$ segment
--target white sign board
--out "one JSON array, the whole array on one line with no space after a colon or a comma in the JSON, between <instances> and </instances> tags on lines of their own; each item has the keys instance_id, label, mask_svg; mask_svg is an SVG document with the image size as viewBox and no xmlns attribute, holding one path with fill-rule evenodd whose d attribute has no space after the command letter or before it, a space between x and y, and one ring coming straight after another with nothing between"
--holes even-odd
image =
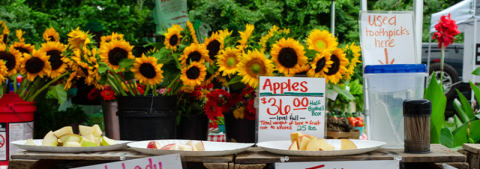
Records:
<instances>
[{"instance_id":1,"label":"white sign board","mask_svg":"<svg viewBox=\"0 0 480 169\"><path fill-rule=\"evenodd\" d=\"M82 167L76 168L74 169L182 169L182 166L180 154L172 154L168 155L159 156L143 158L138 159L123 161L108 163L96 165Z\"/></svg>"},{"instance_id":2,"label":"white sign board","mask_svg":"<svg viewBox=\"0 0 480 169\"><path fill-rule=\"evenodd\" d=\"M258 142L286 140L290 140L290 134L299 131L305 134L309 134L320 138L324 138L325 128L325 85L326 83L324 78L277 77L260 76L258 117Z\"/></svg>"},{"instance_id":3,"label":"white sign board","mask_svg":"<svg viewBox=\"0 0 480 169\"><path fill-rule=\"evenodd\" d=\"M275 165L275 169L293 169L291 168L300 169L399 169L399 161L391 160L373 160L371 161L367 160L365 161L348 161L326 162L298 162L276 163Z\"/></svg>"},{"instance_id":4,"label":"white sign board","mask_svg":"<svg viewBox=\"0 0 480 169\"><path fill-rule=\"evenodd\" d=\"M415 49L413 22L413 12L373 12L361 11L360 16L360 35L363 61L363 65L397 64L417 64Z\"/></svg>"}]
</instances>

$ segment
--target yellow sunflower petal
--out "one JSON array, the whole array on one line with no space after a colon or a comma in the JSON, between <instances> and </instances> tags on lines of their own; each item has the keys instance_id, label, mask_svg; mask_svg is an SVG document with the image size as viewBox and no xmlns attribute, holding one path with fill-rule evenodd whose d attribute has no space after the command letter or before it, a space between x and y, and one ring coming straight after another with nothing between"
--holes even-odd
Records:
<instances>
[{"instance_id":1,"label":"yellow sunflower petal","mask_svg":"<svg viewBox=\"0 0 480 169\"><path fill-rule=\"evenodd\" d=\"M150 85L154 86L160 84L163 80L163 72L161 69L163 65L164 64L157 64L157 58L151 56L147 57L146 57L143 53L141 58L136 58L132 68L131 70L134 74L135 78L139 80L141 84Z\"/></svg>"},{"instance_id":2,"label":"yellow sunflower petal","mask_svg":"<svg viewBox=\"0 0 480 169\"><path fill-rule=\"evenodd\" d=\"M282 38L274 44L271 52L272 60L276 65L280 73L287 75L292 75L296 73L299 68L303 65L307 64L308 60L305 55L304 47L297 41L293 39L289 38L288 39Z\"/></svg>"},{"instance_id":3,"label":"yellow sunflower petal","mask_svg":"<svg viewBox=\"0 0 480 169\"><path fill-rule=\"evenodd\" d=\"M258 85L258 77L256 76L262 75L269 76L273 75L274 66L272 62L273 61L267 60L265 55L256 50L252 51L248 51L248 53L244 53L240 62L238 65L237 70L238 70L238 74L243 77L241 81L245 84L249 85L252 87L256 88Z\"/></svg>"},{"instance_id":4,"label":"yellow sunflower petal","mask_svg":"<svg viewBox=\"0 0 480 169\"><path fill-rule=\"evenodd\" d=\"M197 62L202 63L206 61L204 60L209 60L208 50L207 50L205 45L204 44L200 44L192 43L192 44L184 49L183 53L185 53L179 58L179 62L180 60L183 68L184 67L191 62Z\"/></svg>"},{"instance_id":5,"label":"yellow sunflower petal","mask_svg":"<svg viewBox=\"0 0 480 169\"><path fill-rule=\"evenodd\" d=\"M332 36L332 34L325 30L319 31L321 30L315 29L309 35L307 39L307 43L309 47L309 49L315 50L320 52L324 50L331 52L338 46L338 42L337 42L335 37Z\"/></svg>"}]
</instances>

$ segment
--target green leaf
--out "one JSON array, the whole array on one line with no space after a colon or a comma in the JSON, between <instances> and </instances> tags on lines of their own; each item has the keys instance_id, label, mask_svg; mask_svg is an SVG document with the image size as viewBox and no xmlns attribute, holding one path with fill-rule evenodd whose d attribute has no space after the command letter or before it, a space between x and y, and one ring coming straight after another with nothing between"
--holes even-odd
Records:
<instances>
[{"instance_id":1,"label":"green leaf","mask_svg":"<svg viewBox=\"0 0 480 169\"><path fill-rule=\"evenodd\" d=\"M129 81L133 79L134 79L134 73L132 72L125 72L123 73L124 79L124 80Z\"/></svg>"},{"instance_id":2,"label":"green leaf","mask_svg":"<svg viewBox=\"0 0 480 169\"><path fill-rule=\"evenodd\" d=\"M456 129L453 133L454 139L453 143L453 147L461 146L465 143L468 143L468 138L467 131L468 125L464 125L461 127Z\"/></svg>"},{"instance_id":3,"label":"green leaf","mask_svg":"<svg viewBox=\"0 0 480 169\"><path fill-rule=\"evenodd\" d=\"M449 148L452 148L453 146L453 136L450 130L446 127L445 127L441 129L440 139L440 143L445 146Z\"/></svg>"},{"instance_id":4,"label":"green leaf","mask_svg":"<svg viewBox=\"0 0 480 169\"><path fill-rule=\"evenodd\" d=\"M3 88L0 88L0 98L4 97L3 96Z\"/></svg>"},{"instance_id":5,"label":"green leaf","mask_svg":"<svg viewBox=\"0 0 480 169\"><path fill-rule=\"evenodd\" d=\"M453 103L454 107L454 108L456 111L458 115L462 122L463 123L467 122L469 118L468 117L465 112L462 105L459 100L455 98Z\"/></svg>"},{"instance_id":6,"label":"green leaf","mask_svg":"<svg viewBox=\"0 0 480 169\"><path fill-rule=\"evenodd\" d=\"M473 118L473 112L472 107L471 107L469 102L465 96L456 89L456 90L458 94L463 107L464 112L465 112L468 117L468 119Z\"/></svg>"},{"instance_id":7,"label":"green leaf","mask_svg":"<svg viewBox=\"0 0 480 169\"><path fill-rule=\"evenodd\" d=\"M102 76L101 74L101 79L98 81L100 84L105 85L107 81L108 77L108 75L107 74L103 74Z\"/></svg>"},{"instance_id":8,"label":"green leaf","mask_svg":"<svg viewBox=\"0 0 480 169\"><path fill-rule=\"evenodd\" d=\"M472 73L473 75L480 76L480 67L479 67L475 69Z\"/></svg>"},{"instance_id":9,"label":"green leaf","mask_svg":"<svg viewBox=\"0 0 480 169\"><path fill-rule=\"evenodd\" d=\"M476 142L480 141L480 120L477 120L470 123L470 137L473 141L474 143L478 143Z\"/></svg>"},{"instance_id":10,"label":"green leaf","mask_svg":"<svg viewBox=\"0 0 480 169\"><path fill-rule=\"evenodd\" d=\"M99 73L101 74L105 73L108 69L108 67L106 65L102 64L100 64L99 69Z\"/></svg>"},{"instance_id":11,"label":"green leaf","mask_svg":"<svg viewBox=\"0 0 480 169\"><path fill-rule=\"evenodd\" d=\"M243 77L238 75L236 76L230 80L227 84L228 85L230 85L240 82Z\"/></svg>"},{"instance_id":12,"label":"green leaf","mask_svg":"<svg viewBox=\"0 0 480 169\"><path fill-rule=\"evenodd\" d=\"M134 60L132 59L122 58L121 60L120 58L119 66L120 66L118 70L119 71L120 71L125 68L128 67L132 66L134 62Z\"/></svg>"},{"instance_id":13,"label":"green leaf","mask_svg":"<svg viewBox=\"0 0 480 169\"><path fill-rule=\"evenodd\" d=\"M351 101L356 99L355 98L350 92L346 90L341 88L341 87L337 85L333 85L333 90L338 93L344 96L347 100L347 101Z\"/></svg>"},{"instance_id":14,"label":"green leaf","mask_svg":"<svg viewBox=\"0 0 480 169\"><path fill-rule=\"evenodd\" d=\"M174 59L176 62L176 66L180 71L182 68L182 67L178 59L179 55L180 54L175 54L177 53L173 54Z\"/></svg>"},{"instance_id":15,"label":"green leaf","mask_svg":"<svg viewBox=\"0 0 480 169\"><path fill-rule=\"evenodd\" d=\"M306 56L309 58L315 58L316 54L318 53L320 53L314 50L306 49L305 57Z\"/></svg>"},{"instance_id":16,"label":"green leaf","mask_svg":"<svg viewBox=\"0 0 480 169\"><path fill-rule=\"evenodd\" d=\"M475 97L478 101L480 98L480 88L470 81L469 82L471 87L474 92L475 96Z\"/></svg>"},{"instance_id":17,"label":"green leaf","mask_svg":"<svg viewBox=\"0 0 480 169\"><path fill-rule=\"evenodd\" d=\"M478 119L480 119L480 113L478 113L474 116Z\"/></svg>"},{"instance_id":18,"label":"green leaf","mask_svg":"<svg viewBox=\"0 0 480 169\"><path fill-rule=\"evenodd\" d=\"M462 126L463 123L462 122L457 115L454 115L454 121L456 128L460 128L458 127Z\"/></svg>"},{"instance_id":19,"label":"green leaf","mask_svg":"<svg viewBox=\"0 0 480 169\"><path fill-rule=\"evenodd\" d=\"M55 98L58 100L59 104L63 104L67 98L67 91L65 91L64 86L64 84L59 84L57 85L49 88L49 89L47 93L47 96Z\"/></svg>"},{"instance_id":20,"label":"green leaf","mask_svg":"<svg viewBox=\"0 0 480 169\"><path fill-rule=\"evenodd\" d=\"M441 129L443 126L444 119L444 114L446 106L446 102L447 100L442 90L442 87L438 84L435 76L432 76L424 97L425 99L429 99L432 103L432 108L431 123L430 128L431 126L431 143L439 143Z\"/></svg>"}]
</instances>

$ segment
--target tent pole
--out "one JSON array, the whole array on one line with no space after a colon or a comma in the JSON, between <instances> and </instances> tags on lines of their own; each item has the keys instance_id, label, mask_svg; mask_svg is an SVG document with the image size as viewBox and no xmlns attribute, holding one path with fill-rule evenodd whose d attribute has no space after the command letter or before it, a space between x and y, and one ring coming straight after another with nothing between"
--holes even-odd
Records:
<instances>
[{"instance_id":1,"label":"tent pole","mask_svg":"<svg viewBox=\"0 0 480 169\"><path fill-rule=\"evenodd\" d=\"M423 21L423 5L424 1L422 0L414 0L413 6L414 10L414 26L415 32L414 30L415 40L416 44L415 42L416 48L415 46L416 54L415 52L416 57L415 58L417 63L420 64L421 64L422 58L422 41Z\"/></svg>"},{"instance_id":2,"label":"tent pole","mask_svg":"<svg viewBox=\"0 0 480 169\"><path fill-rule=\"evenodd\" d=\"M334 35L335 37L335 0L332 1L331 10L331 30L330 28L333 37Z\"/></svg>"},{"instance_id":3,"label":"tent pole","mask_svg":"<svg viewBox=\"0 0 480 169\"><path fill-rule=\"evenodd\" d=\"M476 57L476 53L477 47L476 49L477 39L477 19L474 15L474 34L472 50L472 58L473 56L472 63L472 73L476 68L476 60L475 55ZM475 100L474 96L473 87L471 90L471 101L472 107ZM476 83L475 79L475 75L472 74L472 81L474 85Z\"/></svg>"},{"instance_id":4,"label":"tent pole","mask_svg":"<svg viewBox=\"0 0 480 169\"><path fill-rule=\"evenodd\" d=\"M429 41L428 52L427 67L427 69L428 73L430 69L429 70L430 66L431 51L431 44L432 40L431 36L432 36L430 32L429 35Z\"/></svg>"}]
</instances>

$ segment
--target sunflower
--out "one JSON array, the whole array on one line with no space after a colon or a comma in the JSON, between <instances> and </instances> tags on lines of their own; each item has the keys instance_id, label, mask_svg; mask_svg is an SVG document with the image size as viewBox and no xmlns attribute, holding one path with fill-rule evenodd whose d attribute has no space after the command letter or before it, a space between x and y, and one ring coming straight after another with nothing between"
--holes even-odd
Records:
<instances>
[{"instance_id":1,"label":"sunflower","mask_svg":"<svg viewBox=\"0 0 480 169\"><path fill-rule=\"evenodd\" d=\"M356 46L354 42L349 46L348 44L344 50L346 54L347 52L347 57L350 61L350 64L349 62L347 70L345 73L343 77L346 80L350 80L352 75L354 74L354 70L357 65L357 63L361 63L360 59L359 61L360 54L361 56L360 51L361 51L360 46Z\"/></svg>"},{"instance_id":2,"label":"sunflower","mask_svg":"<svg viewBox=\"0 0 480 169\"><path fill-rule=\"evenodd\" d=\"M307 59L307 57L303 55L305 54L304 47L297 41L293 39L289 38L288 39L282 38L274 44L272 49L271 51L272 61L275 62L276 66L280 73L291 75L295 74L297 71L296 69L300 68L301 64L302 65L308 64Z\"/></svg>"},{"instance_id":3,"label":"sunflower","mask_svg":"<svg viewBox=\"0 0 480 169\"><path fill-rule=\"evenodd\" d=\"M178 59L180 60L183 67L184 67L192 62L197 62L202 63L206 61L204 60L210 61L209 54L208 56L209 51L206 49L205 45L201 44L192 43L190 46L185 48L183 52L184 54Z\"/></svg>"},{"instance_id":4,"label":"sunflower","mask_svg":"<svg viewBox=\"0 0 480 169\"><path fill-rule=\"evenodd\" d=\"M24 42L25 40L22 36L26 33L20 29L19 29L17 30L16 31L16 36L19 42Z\"/></svg>"},{"instance_id":5,"label":"sunflower","mask_svg":"<svg viewBox=\"0 0 480 169\"><path fill-rule=\"evenodd\" d=\"M205 80L203 81L201 85L204 86L206 86L213 82L213 81L218 74L219 76L219 72L215 72L215 73L214 75L210 74L207 70L207 73L205 77Z\"/></svg>"},{"instance_id":6,"label":"sunflower","mask_svg":"<svg viewBox=\"0 0 480 169\"><path fill-rule=\"evenodd\" d=\"M183 85L181 89L183 92L188 93L192 93L194 91L195 87L196 86L188 85Z\"/></svg>"},{"instance_id":7,"label":"sunflower","mask_svg":"<svg viewBox=\"0 0 480 169\"><path fill-rule=\"evenodd\" d=\"M78 75L77 72L72 72L66 82L65 85L64 89L67 90L72 86L74 78L75 79L79 79L81 76Z\"/></svg>"},{"instance_id":8,"label":"sunflower","mask_svg":"<svg viewBox=\"0 0 480 169\"><path fill-rule=\"evenodd\" d=\"M174 25L166 31L168 32L164 34L165 36L165 42L164 40L165 48L167 49L171 49L174 51L176 51L178 46L179 46L180 42L182 38L182 36L180 33L183 29L178 25Z\"/></svg>"},{"instance_id":9,"label":"sunflower","mask_svg":"<svg viewBox=\"0 0 480 169\"><path fill-rule=\"evenodd\" d=\"M195 30L192 23L189 21L187 21L187 26L191 36L192 36L193 42L193 43L197 43L197 44L199 43L197 38L196 35Z\"/></svg>"},{"instance_id":10,"label":"sunflower","mask_svg":"<svg viewBox=\"0 0 480 169\"><path fill-rule=\"evenodd\" d=\"M328 68L328 72L325 72L327 77L327 82L332 82L335 84L336 84L340 81L347 70L346 66L350 63L349 62L343 50L339 48L336 48L333 52L331 56L331 61L333 61L333 62L330 68Z\"/></svg>"},{"instance_id":11,"label":"sunflower","mask_svg":"<svg viewBox=\"0 0 480 169\"><path fill-rule=\"evenodd\" d=\"M343 79L348 80L350 80L352 75L354 74L354 69L355 67L350 65L353 65L351 64L350 64L347 69L347 70L343 76Z\"/></svg>"},{"instance_id":12,"label":"sunflower","mask_svg":"<svg viewBox=\"0 0 480 169\"><path fill-rule=\"evenodd\" d=\"M232 36L230 35L234 32L232 31L229 32L228 29L224 29L226 30L219 30L218 33L219 31L219 36L223 37L221 38L226 38L228 36Z\"/></svg>"},{"instance_id":13,"label":"sunflower","mask_svg":"<svg viewBox=\"0 0 480 169\"><path fill-rule=\"evenodd\" d=\"M217 56L222 49L223 51L224 45L224 40L220 34L221 33L213 33L210 38L205 38L204 44L206 47L208 51L209 58L209 62L212 64L217 59L216 55Z\"/></svg>"},{"instance_id":14,"label":"sunflower","mask_svg":"<svg viewBox=\"0 0 480 169\"><path fill-rule=\"evenodd\" d=\"M103 36L102 35L100 44L103 45L106 43L110 42L113 39L119 40L123 40L123 36L125 35L121 34L117 34L119 33L112 32L112 35Z\"/></svg>"},{"instance_id":15,"label":"sunflower","mask_svg":"<svg viewBox=\"0 0 480 169\"><path fill-rule=\"evenodd\" d=\"M180 77L183 82L184 85L188 85L193 86L200 85L205 78L206 74L206 69L205 65L199 62L192 62L188 67L184 67L182 70L182 74Z\"/></svg>"},{"instance_id":16,"label":"sunflower","mask_svg":"<svg viewBox=\"0 0 480 169\"><path fill-rule=\"evenodd\" d=\"M13 76L17 74L18 67L19 69L20 67L20 63L22 60L22 54L17 50L11 47L10 47L8 53L6 50L6 45L2 43L0 43L0 60L2 60L4 61L7 68L7 76Z\"/></svg>"},{"instance_id":17,"label":"sunflower","mask_svg":"<svg viewBox=\"0 0 480 169\"><path fill-rule=\"evenodd\" d=\"M93 84L95 79L96 79L93 69L93 67L91 66L87 66L85 67L79 67L81 68L77 70L77 71L79 75L85 78L85 84L90 85L92 85Z\"/></svg>"},{"instance_id":18,"label":"sunflower","mask_svg":"<svg viewBox=\"0 0 480 169\"><path fill-rule=\"evenodd\" d=\"M72 69L74 71L79 71L79 76L86 76L85 74L81 74L84 72L78 69L85 68L89 67L88 66L88 63L86 63L84 58L82 57L86 55L82 55L82 50L78 49L74 49L73 52L73 54L69 60L62 59L63 62L68 64Z\"/></svg>"},{"instance_id":19,"label":"sunflower","mask_svg":"<svg viewBox=\"0 0 480 169\"><path fill-rule=\"evenodd\" d=\"M310 63L311 68L307 73L308 76L311 77L320 77L325 78L326 76L326 74L325 73L329 71L329 69L333 63L331 60L331 54L328 52L320 52L322 53L317 53L315 58L314 58L313 62Z\"/></svg>"},{"instance_id":20,"label":"sunflower","mask_svg":"<svg viewBox=\"0 0 480 169\"><path fill-rule=\"evenodd\" d=\"M0 60L0 84L3 84L7 78L7 70L8 70L6 66L6 62L5 62L2 60Z\"/></svg>"},{"instance_id":21,"label":"sunflower","mask_svg":"<svg viewBox=\"0 0 480 169\"><path fill-rule=\"evenodd\" d=\"M335 37L332 36L332 34L325 30L319 31L321 30L315 29L309 34L309 35L307 39L307 43L309 47L309 49L312 49L317 51L320 52L324 50L331 51L335 50L338 44Z\"/></svg>"},{"instance_id":22,"label":"sunflower","mask_svg":"<svg viewBox=\"0 0 480 169\"><path fill-rule=\"evenodd\" d=\"M243 32L239 32L241 38L238 42L241 44L239 45L236 46L239 51L242 51L248 47L247 43L254 29L254 25L248 24L246 24L246 30Z\"/></svg>"},{"instance_id":23,"label":"sunflower","mask_svg":"<svg viewBox=\"0 0 480 169\"><path fill-rule=\"evenodd\" d=\"M14 42L14 44L9 47L13 47L14 48L23 54L27 53L29 54L35 49L34 45L26 44L23 42Z\"/></svg>"},{"instance_id":24,"label":"sunflower","mask_svg":"<svg viewBox=\"0 0 480 169\"><path fill-rule=\"evenodd\" d=\"M51 66L48 60L50 56L47 56L45 52L38 50L33 50L31 55L26 53L25 55L24 53L24 59L21 64L21 68L20 69L22 74L27 74L27 79L31 81L34 81L37 76L40 76L42 78L45 76L49 76L51 71Z\"/></svg>"},{"instance_id":25,"label":"sunflower","mask_svg":"<svg viewBox=\"0 0 480 169\"><path fill-rule=\"evenodd\" d=\"M4 42L2 43L6 44L8 41L8 37L10 32L8 27L7 27L5 22L1 21L1 26L3 27L3 31L1 35L0 36L0 43Z\"/></svg>"},{"instance_id":26,"label":"sunflower","mask_svg":"<svg viewBox=\"0 0 480 169\"><path fill-rule=\"evenodd\" d=\"M46 42L52 41L59 42L60 40L59 34L52 26L51 28L47 28L43 34L43 38L44 38Z\"/></svg>"},{"instance_id":27,"label":"sunflower","mask_svg":"<svg viewBox=\"0 0 480 169\"><path fill-rule=\"evenodd\" d=\"M239 62L241 58L241 56L239 52L235 48L231 48L229 47L224 50L221 51L221 53L218 58L217 64L219 68L218 70L221 72L223 71L222 75L225 76L229 76L235 74L237 71L237 65Z\"/></svg>"},{"instance_id":28,"label":"sunflower","mask_svg":"<svg viewBox=\"0 0 480 169\"><path fill-rule=\"evenodd\" d=\"M51 41L48 42L43 44L42 43L41 51L46 53L46 55L50 56L49 61L52 69L50 75L51 78L54 79L60 76L65 72L68 67L68 65L67 64L63 62L62 58L63 58L64 45L59 42Z\"/></svg>"},{"instance_id":29,"label":"sunflower","mask_svg":"<svg viewBox=\"0 0 480 169\"><path fill-rule=\"evenodd\" d=\"M109 43L106 44L101 47L100 51L100 55L101 61L105 63L111 68L115 70L119 69L119 63L121 59L125 58L129 59L133 59L136 58L132 55L132 51L133 47L127 42L123 40L119 41L114 39Z\"/></svg>"},{"instance_id":30,"label":"sunflower","mask_svg":"<svg viewBox=\"0 0 480 169\"><path fill-rule=\"evenodd\" d=\"M78 26L76 30L71 29L73 30L69 33L68 34L69 38L68 39L70 46L70 48L81 48L81 47L85 48L86 46L86 45L90 43L90 38L87 31L87 33L86 33L78 29L80 28Z\"/></svg>"},{"instance_id":31,"label":"sunflower","mask_svg":"<svg viewBox=\"0 0 480 169\"><path fill-rule=\"evenodd\" d=\"M135 74L135 78L139 80L141 84L146 84L154 86L155 85L160 84L163 80L163 74L162 76L163 71L161 69L163 65L164 64L157 64L157 58L153 57L146 57L143 53L141 58L136 58L132 68L131 71Z\"/></svg>"},{"instance_id":32,"label":"sunflower","mask_svg":"<svg viewBox=\"0 0 480 169\"><path fill-rule=\"evenodd\" d=\"M305 64L307 65L300 66L300 69L299 67L294 75L298 75L303 76L307 75L308 71L312 68L311 67L309 64Z\"/></svg>"},{"instance_id":33,"label":"sunflower","mask_svg":"<svg viewBox=\"0 0 480 169\"><path fill-rule=\"evenodd\" d=\"M247 84L255 88L258 86L258 80L257 76L260 75L270 76L273 75L274 66L270 60L266 59L265 55L257 50L253 50L255 51L248 51L248 54L244 53L242 59L238 65L237 70L238 68L239 75L244 77L240 80L245 84Z\"/></svg>"}]
</instances>

